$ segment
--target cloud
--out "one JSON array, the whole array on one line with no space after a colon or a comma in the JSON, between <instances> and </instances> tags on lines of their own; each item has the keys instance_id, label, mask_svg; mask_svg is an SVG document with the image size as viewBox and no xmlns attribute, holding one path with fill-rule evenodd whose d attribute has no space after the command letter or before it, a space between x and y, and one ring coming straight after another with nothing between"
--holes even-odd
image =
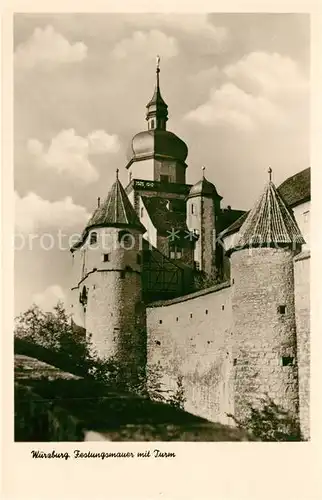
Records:
<instances>
[{"instance_id":1,"label":"cloud","mask_svg":"<svg viewBox=\"0 0 322 500\"><path fill-rule=\"evenodd\" d=\"M22 197L15 191L15 219L16 231L24 234L52 228L66 230L82 230L90 216L85 207L74 204L71 196L61 200L52 202L42 198L33 192L29 192L26 196Z\"/></svg>"},{"instance_id":2,"label":"cloud","mask_svg":"<svg viewBox=\"0 0 322 500\"><path fill-rule=\"evenodd\" d=\"M293 60L276 53L253 52L242 58L234 64L225 66L222 71L222 76L230 81L224 81L220 86L211 88L209 98L205 103L192 110L185 115L185 119L197 122L206 126L226 123L240 130L254 130L262 124L272 124L278 126L292 126L297 112L302 110L303 98L308 90L308 83ZM218 75L216 67L203 72L206 78L210 75Z\"/></svg>"},{"instance_id":3,"label":"cloud","mask_svg":"<svg viewBox=\"0 0 322 500\"><path fill-rule=\"evenodd\" d=\"M253 130L258 121L266 121L274 122L283 119L283 116L278 108L265 97L258 96L254 96L245 92L233 84L227 82L218 89L212 89L209 100L204 104L200 106L186 115L187 119L196 121L204 125L213 125L226 123L235 127L240 130Z\"/></svg>"},{"instance_id":4,"label":"cloud","mask_svg":"<svg viewBox=\"0 0 322 500\"><path fill-rule=\"evenodd\" d=\"M288 57L283 56L277 53L252 52L241 59L234 64L226 66L223 71L230 79L235 81L241 87L255 93L263 92L267 95L271 96L282 93L300 93L308 89L308 82L304 77L295 61Z\"/></svg>"},{"instance_id":5,"label":"cloud","mask_svg":"<svg viewBox=\"0 0 322 500\"><path fill-rule=\"evenodd\" d=\"M77 136L74 129L69 129L60 131L57 136L53 138L47 150L46 151L43 143L36 139L29 139L27 143L27 150L36 160L39 167L44 169L48 168L56 172L60 175L63 175L86 184L97 181L99 177L98 172L93 164L89 161L89 155L96 155L110 153L116 153L120 148L119 140L117 135L109 135L103 130L97 130L90 133L87 137Z\"/></svg>"},{"instance_id":6,"label":"cloud","mask_svg":"<svg viewBox=\"0 0 322 500\"><path fill-rule=\"evenodd\" d=\"M207 14L185 14L187 13L177 14L170 13L166 14L140 15L138 20L134 16L126 22L136 27L139 21L141 28L152 29L172 30L175 34L179 32L184 35L188 35L188 40L193 40L193 48L204 53L216 53L220 52L225 48L230 37L228 29L223 26L216 26L210 22ZM160 53L163 57L163 48Z\"/></svg>"},{"instance_id":7,"label":"cloud","mask_svg":"<svg viewBox=\"0 0 322 500\"><path fill-rule=\"evenodd\" d=\"M52 285L48 287L41 293L36 293L32 295L32 302L45 311L52 311L55 306L56 306L58 301L64 302L66 299L66 294L64 290L58 285Z\"/></svg>"},{"instance_id":8,"label":"cloud","mask_svg":"<svg viewBox=\"0 0 322 500\"><path fill-rule=\"evenodd\" d=\"M158 30L152 30L147 32L143 31L135 31L130 38L126 38L117 43L112 50L112 56L116 59L123 59L133 57L135 58L144 54L145 58L155 58L158 53L162 54L162 59L167 59L176 56L178 53L178 45L176 39L173 37L169 36Z\"/></svg>"},{"instance_id":9,"label":"cloud","mask_svg":"<svg viewBox=\"0 0 322 500\"><path fill-rule=\"evenodd\" d=\"M24 69L30 69L41 66L48 69L61 64L80 62L87 57L87 46L82 42L71 43L62 35L56 32L52 26L48 26L44 28L36 28L30 38L26 41L18 46L15 52L15 64L17 68Z\"/></svg>"}]
</instances>

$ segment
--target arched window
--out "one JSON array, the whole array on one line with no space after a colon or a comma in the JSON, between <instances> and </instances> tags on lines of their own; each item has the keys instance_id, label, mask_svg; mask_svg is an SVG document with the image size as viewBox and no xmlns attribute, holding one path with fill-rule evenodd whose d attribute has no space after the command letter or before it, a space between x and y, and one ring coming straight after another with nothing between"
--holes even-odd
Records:
<instances>
[{"instance_id":1,"label":"arched window","mask_svg":"<svg viewBox=\"0 0 322 500\"><path fill-rule=\"evenodd\" d=\"M154 129L155 124L155 120L153 118L151 121L151 129Z\"/></svg>"},{"instance_id":2,"label":"arched window","mask_svg":"<svg viewBox=\"0 0 322 500\"><path fill-rule=\"evenodd\" d=\"M90 237L90 245L96 244L97 242L97 232L93 232L95 231L91 232Z\"/></svg>"},{"instance_id":3,"label":"arched window","mask_svg":"<svg viewBox=\"0 0 322 500\"><path fill-rule=\"evenodd\" d=\"M134 237L130 232L126 231L120 231L118 236L118 240L123 249L129 249L133 249L133 248L135 244L135 239Z\"/></svg>"}]
</instances>

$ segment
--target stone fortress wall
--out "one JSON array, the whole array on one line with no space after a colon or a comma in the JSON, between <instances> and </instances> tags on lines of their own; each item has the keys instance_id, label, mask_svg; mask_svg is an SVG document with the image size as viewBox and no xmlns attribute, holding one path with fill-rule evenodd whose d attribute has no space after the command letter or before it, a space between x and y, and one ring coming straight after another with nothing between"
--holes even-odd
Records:
<instances>
[{"instance_id":1,"label":"stone fortress wall","mask_svg":"<svg viewBox=\"0 0 322 500\"><path fill-rule=\"evenodd\" d=\"M233 424L232 419L227 417L227 413L235 414L234 382L237 374L236 343L234 336L234 316L232 306L233 288L235 284L232 276L232 282L219 285L176 299L150 304L147 309L147 365L152 367L159 363L162 369L164 388L176 390L179 375L183 376L183 384L186 400L184 409L213 421ZM270 272L269 266L263 265L267 289L260 311L249 303L249 310L243 312L245 322L260 322L260 329L265 329L265 322L261 324L260 315L265 309L267 303L274 302L275 319L282 324L283 333L293 341L288 349L280 341L276 353L269 347L275 357L271 359L267 354L264 340L259 350L260 368L265 379L265 360L271 360L272 367L277 373L273 392L270 394L276 399L275 389L281 388L281 394L277 394L277 403L283 403L283 392L290 384L294 398L294 404L299 406L301 429L305 438L309 438L309 262L309 251L295 256L293 269L279 260L279 265L288 267L287 281L294 279L294 296L285 297L291 311L290 318L277 318L278 307L276 294L287 292L288 286L293 287L293 281L281 290L279 282L279 270L276 266L275 282L269 288ZM292 357L293 353L295 365L283 366L282 357ZM299 402L294 392L297 368L299 379ZM271 317L266 325L267 335L271 335ZM295 311L295 321L288 333L286 325L294 320ZM238 378L248 375L241 371ZM260 255L258 265L262 265ZM267 295L271 294L271 301ZM272 255L273 261L276 256Z\"/></svg>"}]
</instances>

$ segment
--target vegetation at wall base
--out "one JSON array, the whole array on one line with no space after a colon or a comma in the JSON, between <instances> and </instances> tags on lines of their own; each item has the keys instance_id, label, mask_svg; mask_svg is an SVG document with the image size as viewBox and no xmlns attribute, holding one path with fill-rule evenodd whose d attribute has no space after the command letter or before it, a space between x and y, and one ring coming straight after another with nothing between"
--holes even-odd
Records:
<instances>
[{"instance_id":1,"label":"vegetation at wall base","mask_svg":"<svg viewBox=\"0 0 322 500\"><path fill-rule=\"evenodd\" d=\"M233 414L227 414L227 416L233 419L239 428L244 430L253 436L256 440L265 441L303 441L298 420L291 415L285 409L278 405L267 395L266 397L261 399L258 409L249 404L248 405L248 416L241 420L237 419Z\"/></svg>"}]
</instances>

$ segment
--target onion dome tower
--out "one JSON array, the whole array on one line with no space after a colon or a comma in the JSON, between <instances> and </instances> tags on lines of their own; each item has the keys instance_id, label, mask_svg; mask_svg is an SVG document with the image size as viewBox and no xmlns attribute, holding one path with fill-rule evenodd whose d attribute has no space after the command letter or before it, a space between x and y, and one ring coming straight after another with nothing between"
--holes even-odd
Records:
<instances>
[{"instance_id":1,"label":"onion dome tower","mask_svg":"<svg viewBox=\"0 0 322 500\"><path fill-rule=\"evenodd\" d=\"M73 313L74 323L85 328L87 337L91 337L93 347L101 359L115 356L118 360L126 362L126 366L133 371L143 364L144 343L136 328L138 319L137 314L141 309L141 237L146 230L139 220L119 180L117 170L116 179L105 201L96 208L85 229L80 240L71 249L74 261Z\"/></svg>"},{"instance_id":2,"label":"onion dome tower","mask_svg":"<svg viewBox=\"0 0 322 500\"><path fill-rule=\"evenodd\" d=\"M137 134L132 139L128 151L128 162L126 167L129 172L129 180L135 179L139 179L180 183L185 183L185 170L187 166L185 162L188 154L188 149L185 143L177 136L173 133L167 130L166 126L168 119L168 107L161 95L160 86L160 59L158 55L156 69L156 82L153 95L147 106L146 117L148 129Z\"/></svg>"},{"instance_id":3,"label":"onion dome tower","mask_svg":"<svg viewBox=\"0 0 322 500\"><path fill-rule=\"evenodd\" d=\"M215 269L216 239L216 217L220 212L220 202L222 198L218 193L214 185L206 179L204 173L206 167L202 167L202 179L192 186L187 198L187 225L190 231L196 233L199 237L195 244L194 257L195 265L197 269L209 275L213 273Z\"/></svg>"},{"instance_id":4,"label":"onion dome tower","mask_svg":"<svg viewBox=\"0 0 322 500\"><path fill-rule=\"evenodd\" d=\"M293 215L279 194L271 179L271 169L269 169L269 181L264 191L248 215L240 230L238 240L231 250L233 335L234 351L234 380L235 416L241 420L249 414L250 407L257 408L262 404L261 398L267 397L294 417L298 417L298 375L295 322L293 259L304 241Z\"/></svg>"}]
</instances>

